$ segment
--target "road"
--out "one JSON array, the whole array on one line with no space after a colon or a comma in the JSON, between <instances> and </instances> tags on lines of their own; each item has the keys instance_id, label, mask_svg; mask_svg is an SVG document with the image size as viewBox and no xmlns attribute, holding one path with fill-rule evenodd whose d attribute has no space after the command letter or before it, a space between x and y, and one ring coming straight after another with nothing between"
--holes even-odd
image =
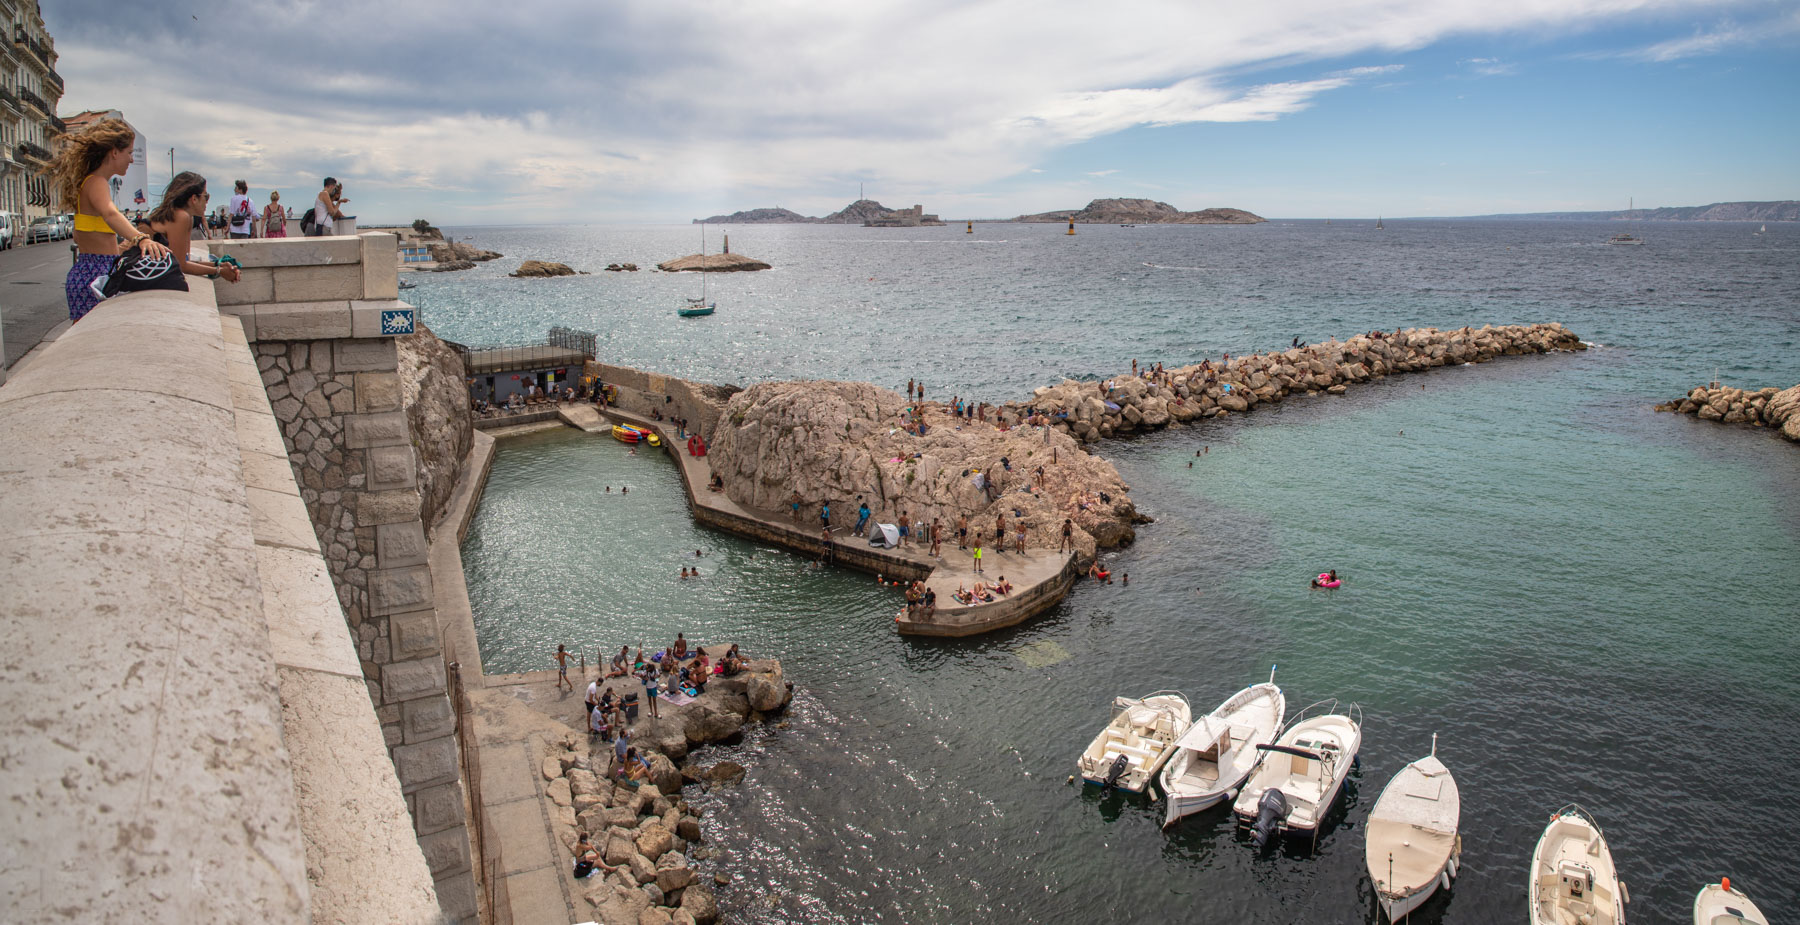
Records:
<instances>
[{"instance_id":1,"label":"road","mask_svg":"<svg viewBox=\"0 0 1800 925\"><path fill-rule=\"evenodd\" d=\"M69 240L16 246L0 253L0 320L4 326L4 367L9 368L21 357L39 344L50 331L69 317L63 286L72 261Z\"/></svg>"}]
</instances>

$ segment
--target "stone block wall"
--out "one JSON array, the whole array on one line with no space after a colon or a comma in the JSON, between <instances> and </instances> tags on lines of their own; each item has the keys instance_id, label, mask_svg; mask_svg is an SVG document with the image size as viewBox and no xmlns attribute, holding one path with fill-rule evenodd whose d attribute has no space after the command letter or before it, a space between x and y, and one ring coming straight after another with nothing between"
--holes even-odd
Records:
<instances>
[{"instance_id":1,"label":"stone block wall","mask_svg":"<svg viewBox=\"0 0 1800 925\"><path fill-rule=\"evenodd\" d=\"M607 385L619 387L618 407L630 413L650 416L653 411L660 411L664 417L679 416L689 421L693 430L710 439L727 400L742 388L700 383L628 367L590 361L584 367L583 376L597 376Z\"/></svg>"},{"instance_id":2,"label":"stone block wall","mask_svg":"<svg viewBox=\"0 0 1800 925\"><path fill-rule=\"evenodd\" d=\"M414 435L409 424L395 335L414 329L411 306L393 299L397 282L393 235L372 233L353 238L213 242L216 250L238 256L253 287L230 294L221 286L221 311L240 317L353 640L362 675L443 908L453 920L472 920L475 914L473 878L453 715L428 557Z\"/></svg>"}]
</instances>

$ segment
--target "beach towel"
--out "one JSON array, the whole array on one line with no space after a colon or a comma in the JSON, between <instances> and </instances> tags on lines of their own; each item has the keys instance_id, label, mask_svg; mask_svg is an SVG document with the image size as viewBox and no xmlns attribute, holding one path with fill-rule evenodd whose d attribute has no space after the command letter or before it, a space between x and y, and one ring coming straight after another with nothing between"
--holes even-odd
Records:
<instances>
[{"instance_id":1,"label":"beach towel","mask_svg":"<svg viewBox=\"0 0 1800 925\"><path fill-rule=\"evenodd\" d=\"M688 704L693 702L695 698L680 692L670 692L662 695L662 699L665 704L679 706Z\"/></svg>"}]
</instances>

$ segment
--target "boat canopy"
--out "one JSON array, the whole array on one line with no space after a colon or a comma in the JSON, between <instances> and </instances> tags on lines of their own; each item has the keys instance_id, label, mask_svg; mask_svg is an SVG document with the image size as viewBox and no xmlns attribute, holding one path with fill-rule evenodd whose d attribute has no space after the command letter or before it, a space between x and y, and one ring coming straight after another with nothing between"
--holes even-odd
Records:
<instances>
[{"instance_id":1,"label":"boat canopy","mask_svg":"<svg viewBox=\"0 0 1800 925\"><path fill-rule=\"evenodd\" d=\"M1176 742L1177 747L1203 752L1231 730L1231 724L1222 718L1209 714L1198 719Z\"/></svg>"}]
</instances>

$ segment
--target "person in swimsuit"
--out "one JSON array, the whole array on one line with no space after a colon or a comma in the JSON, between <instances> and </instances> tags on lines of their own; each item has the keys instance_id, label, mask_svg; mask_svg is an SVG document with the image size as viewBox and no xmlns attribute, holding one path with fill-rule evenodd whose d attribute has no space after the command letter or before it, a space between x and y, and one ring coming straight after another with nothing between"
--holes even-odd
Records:
<instances>
[{"instance_id":1,"label":"person in swimsuit","mask_svg":"<svg viewBox=\"0 0 1800 925\"><path fill-rule=\"evenodd\" d=\"M168 258L169 248L151 239L151 234L137 230L112 202L109 179L124 174L131 165L136 133L120 119L104 119L77 134L64 134L56 140L61 146L48 169L59 208L74 212L73 239L77 257L64 282L70 320L79 322L100 300L91 288L92 281L109 274L120 253L120 239L125 239L126 247L139 246L146 259Z\"/></svg>"},{"instance_id":2,"label":"person in swimsuit","mask_svg":"<svg viewBox=\"0 0 1800 925\"><path fill-rule=\"evenodd\" d=\"M567 674L567 663L570 656L563 644L559 644L557 650L553 656L558 665L558 673L557 686L559 691L565 684L571 692L574 688Z\"/></svg>"},{"instance_id":3,"label":"person in swimsuit","mask_svg":"<svg viewBox=\"0 0 1800 925\"><path fill-rule=\"evenodd\" d=\"M611 659L611 670L608 674L607 679L629 675L629 645L621 646L619 653Z\"/></svg>"}]
</instances>

